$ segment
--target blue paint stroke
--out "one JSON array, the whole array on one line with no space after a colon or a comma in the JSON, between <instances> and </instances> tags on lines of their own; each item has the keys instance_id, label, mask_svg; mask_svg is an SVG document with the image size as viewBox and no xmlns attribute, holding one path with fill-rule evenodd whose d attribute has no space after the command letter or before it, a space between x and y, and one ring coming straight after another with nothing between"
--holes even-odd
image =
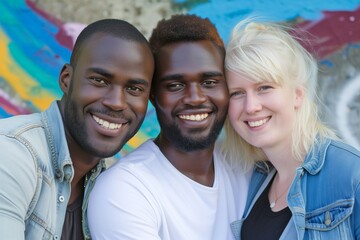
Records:
<instances>
[{"instance_id":1,"label":"blue paint stroke","mask_svg":"<svg viewBox=\"0 0 360 240\"><path fill-rule=\"evenodd\" d=\"M70 54L69 50L59 44L55 37L59 29L49 21L36 13L26 5L24 1L15 0L13 1L0 1L0 8L2 12L0 15L1 28L11 41L9 48L10 52L17 64L42 86L45 89L51 93L56 97L61 97L61 92L57 83L57 76L63 64L68 61Z\"/></svg>"},{"instance_id":2,"label":"blue paint stroke","mask_svg":"<svg viewBox=\"0 0 360 240\"><path fill-rule=\"evenodd\" d=\"M322 18L322 11L354 11L360 4L360 0L338 0L322 1L304 0L300 1L288 0L254 0L250 1L230 0L210 0L209 3L200 4L189 10L188 13L195 14L204 17L208 17L216 26L225 43L227 42L232 28L241 20L251 15L255 15L260 16L266 20L278 22L290 21L300 17L306 20L314 21Z\"/></svg>"}]
</instances>

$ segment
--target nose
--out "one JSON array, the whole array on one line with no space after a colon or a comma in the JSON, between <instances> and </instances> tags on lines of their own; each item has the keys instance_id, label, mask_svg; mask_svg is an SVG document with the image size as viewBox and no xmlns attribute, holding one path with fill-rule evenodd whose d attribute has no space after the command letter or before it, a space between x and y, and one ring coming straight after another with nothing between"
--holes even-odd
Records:
<instances>
[{"instance_id":1,"label":"nose","mask_svg":"<svg viewBox=\"0 0 360 240\"><path fill-rule=\"evenodd\" d=\"M191 84L193 85L189 85L185 91L185 95L183 99L183 101L185 104L194 105L198 105L204 103L206 100L206 96L201 88L201 86L197 84Z\"/></svg>"},{"instance_id":2,"label":"nose","mask_svg":"<svg viewBox=\"0 0 360 240\"><path fill-rule=\"evenodd\" d=\"M124 89L120 87L112 87L110 91L107 92L106 96L104 96L102 103L109 108L115 111L119 111L127 109L128 105L126 100L126 96L125 89Z\"/></svg>"},{"instance_id":3,"label":"nose","mask_svg":"<svg viewBox=\"0 0 360 240\"><path fill-rule=\"evenodd\" d=\"M257 95L253 93L247 93L245 103L245 109L248 114L253 114L261 110L262 108L262 106L259 99Z\"/></svg>"}]
</instances>

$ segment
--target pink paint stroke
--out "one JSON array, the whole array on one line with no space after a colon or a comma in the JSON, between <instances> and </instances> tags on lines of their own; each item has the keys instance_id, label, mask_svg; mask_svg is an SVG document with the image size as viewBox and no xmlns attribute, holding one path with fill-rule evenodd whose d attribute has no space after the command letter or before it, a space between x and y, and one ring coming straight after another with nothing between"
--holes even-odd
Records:
<instances>
[{"instance_id":1,"label":"pink paint stroke","mask_svg":"<svg viewBox=\"0 0 360 240\"><path fill-rule=\"evenodd\" d=\"M59 28L59 30L55 36L55 38L59 43L61 45L69 49L70 51L73 48L76 38L86 25L85 24L77 23L63 23L62 21L51 15L42 9L38 8L35 3L30 0L26 0L26 3L29 7L31 9L38 14Z\"/></svg>"},{"instance_id":2,"label":"pink paint stroke","mask_svg":"<svg viewBox=\"0 0 360 240\"><path fill-rule=\"evenodd\" d=\"M320 60L342 48L346 45L352 43L360 42L360 7L354 11L346 11L328 12L324 12L324 16L321 20L315 21L304 21L297 25L297 28L301 29L311 34L315 39L304 45ZM296 34L301 35L301 30L299 30Z\"/></svg>"},{"instance_id":3,"label":"pink paint stroke","mask_svg":"<svg viewBox=\"0 0 360 240\"><path fill-rule=\"evenodd\" d=\"M28 114L30 113L30 111L26 109L20 107L13 104L9 101L3 97L1 95L0 98L0 107L6 111L4 112L6 112L10 115Z\"/></svg>"}]
</instances>

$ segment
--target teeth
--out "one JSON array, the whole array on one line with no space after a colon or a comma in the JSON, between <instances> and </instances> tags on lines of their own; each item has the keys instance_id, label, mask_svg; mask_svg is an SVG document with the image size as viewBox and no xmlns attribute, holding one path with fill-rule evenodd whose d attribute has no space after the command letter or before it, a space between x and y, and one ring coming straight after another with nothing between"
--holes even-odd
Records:
<instances>
[{"instance_id":1,"label":"teeth","mask_svg":"<svg viewBox=\"0 0 360 240\"><path fill-rule=\"evenodd\" d=\"M268 121L269 118L267 118L262 120L256 121L248 121L248 124L252 127L256 127L260 126L264 124Z\"/></svg>"},{"instance_id":2,"label":"teeth","mask_svg":"<svg viewBox=\"0 0 360 240\"><path fill-rule=\"evenodd\" d=\"M92 115L94 120L101 126L108 129L112 130L121 128L122 124L113 123L109 123L108 121L101 119L93 115Z\"/></svg>"},{"instance_id":3,"label":"teeth","mask_svg":"<svg viewBox=\"0 0 360 240\"><path fill-rule=\"evenodd\" d=\"M199 121L203 120L208 117L208 113L203 113L205 114L188 115L179 115L180 120L181 119L195 121Z\"/></svg>"}]
</instances>

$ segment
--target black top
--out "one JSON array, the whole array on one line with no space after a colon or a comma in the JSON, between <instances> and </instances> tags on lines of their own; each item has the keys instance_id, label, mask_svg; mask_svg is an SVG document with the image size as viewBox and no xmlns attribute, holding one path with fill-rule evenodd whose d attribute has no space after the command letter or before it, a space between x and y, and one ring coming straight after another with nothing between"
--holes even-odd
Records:
<instances>
[{"instance_id":1,"label":"black top","mask_svg":"<svg viewBox=\"0 0 360 240\"><path fill-rule=\"evenodd\" d=\"M72 204L68 205L66 212L63 228L62 233L61 240L80 240L84 239L82 229L82 209L83 195L81 194Z\"/></svg>"},{"instance_id":2,"label":"black top","mask_svg":"<svg viewBox=\"0 0 360 240\"><path fill-rule=\"evenodd\" d=\"M271 180L266 188L259 197L251 210L250 214L245 220L242 226L241 235L241 240L255 240L259 239L274 240L278 240L288 223L292 215L290 209L287 207L277 212L273 212L270 207L270 204L268 199L268 195L271 184L273 180Z\"/></svg>"}]
</instances>

